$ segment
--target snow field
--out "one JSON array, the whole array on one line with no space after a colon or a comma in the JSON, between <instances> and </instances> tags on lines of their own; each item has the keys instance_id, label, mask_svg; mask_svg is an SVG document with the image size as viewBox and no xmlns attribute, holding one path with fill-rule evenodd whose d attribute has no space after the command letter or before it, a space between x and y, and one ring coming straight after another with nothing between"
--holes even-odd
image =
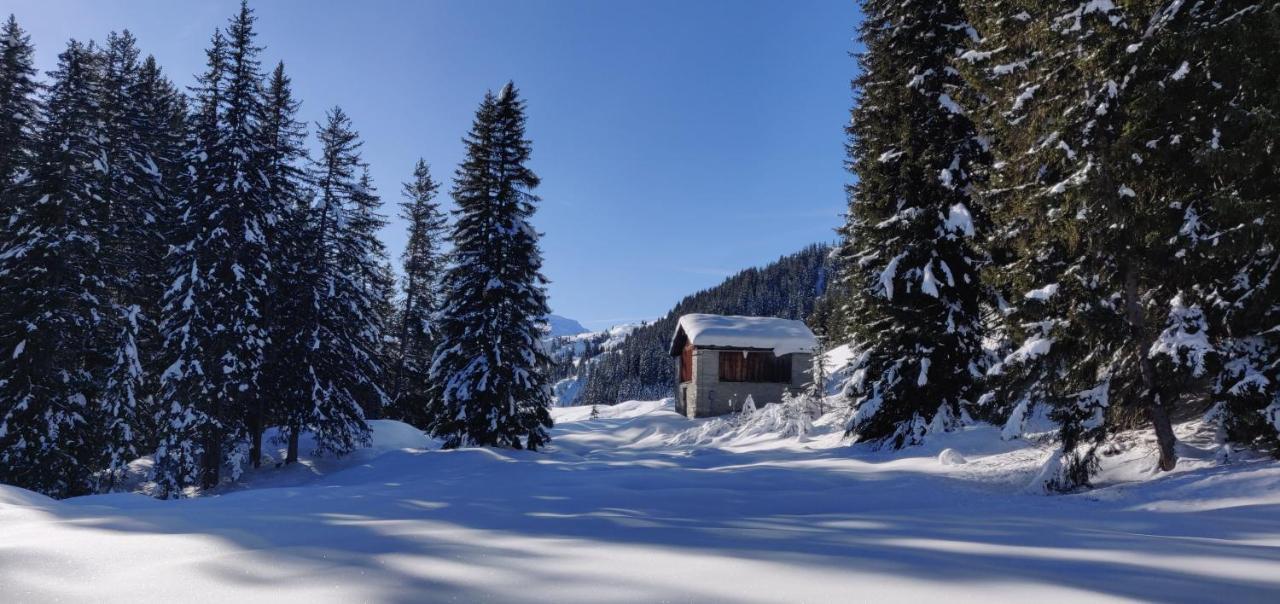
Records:
<instances>
[{"instance_id":1,"label":"snow field","mask_svg":"<svg viewBox=\"0 0 1280 604\"><path fill-rule=\"evenodd\" d=\"M1024 492L1049 450L1027 440L1002 441L996 427L977 426L930 437L923 446L892 453L845 445L834 413L816 421L804 436L779 437L751 428L769 419L767 405L746 422L691 421L676 415L665 400L601 407L595 420L587 406L555 409L554 445L546 452L470 449L444 451L403 423L374 422L374 446L341 460L309 459L294 468L265 467L219 493L177 502L123 494L55 501L11 487L0 487L0 590L6 602L93 601L124 602L173 593L191 601L379 602L470 601L632 602L637 601L799 602L944 599L960 602L1127 600L1271 602L1280 591L1280 463L1243 457L1221 465L1198 424L1180 426L1184 460L1175 474L1152 477L1153 445L1143 432L1127 436L1105 460L1099 489L1078 495L1048 496Z\"/></svg>"}]
</instances>

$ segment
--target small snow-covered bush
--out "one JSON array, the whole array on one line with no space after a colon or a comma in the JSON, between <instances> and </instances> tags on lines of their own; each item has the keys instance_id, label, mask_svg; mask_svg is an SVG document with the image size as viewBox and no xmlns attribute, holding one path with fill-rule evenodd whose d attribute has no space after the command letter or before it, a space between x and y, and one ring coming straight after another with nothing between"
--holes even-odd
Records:
<instances>
[{"instance_id":1,"label":"small snow-covered bush","mask_svg":"<svg viewBox=\"0 0 1280 604\"><path fill-rule=\"evenodd\" d=\"M967 463L967 459L960 453L954 449L950 448L946 448L938 455L938 460L941 465L948 466L962 465Z\"/></svg>"}]
</instances>

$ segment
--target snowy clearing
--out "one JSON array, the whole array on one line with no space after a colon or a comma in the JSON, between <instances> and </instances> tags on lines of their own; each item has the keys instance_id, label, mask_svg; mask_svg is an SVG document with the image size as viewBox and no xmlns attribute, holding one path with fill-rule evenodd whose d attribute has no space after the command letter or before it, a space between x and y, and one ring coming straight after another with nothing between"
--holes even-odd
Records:
<instances>
[{"instance_id":1,"label":"snowy clearing","mask_svg":"<svg viewBox=\"0 0 1280 604\"><path fill-rule=\"evenodd\" d=\"M184 601L550 601L563 602L698 601L758 602L892 600L1007 601L1128 600L1274 602L1280 594L1280 463L1257 458L1217 464L1195 424L1180 426L1182 464L1175 474L1152 479L1153 455L1147 434L1130 435L1106 461L1099 489L1079 495L1050 497L1023 492L1046 452L1024 441L1001 442L998 427L975 427L935 438L923 446L891 455L845 446L829 415L803 437L782 438L680 418L663 402L634 402L603 409L593 421L586 407L556 409L555 445L542 453L484 450L431 451L430 442L402 424L375 421L375 446L344 460L309 461L297 468L260 470L220 495L164 502L137 495L92 496L57 502L16 488L0 486L0 592L5 602L135 601L161 594L182 594Z\"/></svg>"}]
</instances>

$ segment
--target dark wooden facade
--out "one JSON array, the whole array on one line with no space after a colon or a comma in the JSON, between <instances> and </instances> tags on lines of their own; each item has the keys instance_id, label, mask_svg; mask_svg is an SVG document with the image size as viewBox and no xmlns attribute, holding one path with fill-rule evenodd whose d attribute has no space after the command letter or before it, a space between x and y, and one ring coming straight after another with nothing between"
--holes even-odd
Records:
<instances>
[{"instance_id":1,"label":"dark wooden facade","mask_svg":"<svg viewBox=\"0 0 1280 604\"><path fill-rule=\"evenodd\" d=\"M789 358L776 356L772 351L720 351L719 356L719 381L724 382L786 383L791 382L791 362Z\"/></svg>"},{"instance_id":2,"label":"dark wooden facade","mask_svg":"<svg viewBox=\"0 0 1280 604\"><path fill-rule=\"evenodd\" d=\"M694 348L691 343L686 343L680 356L679 380L682 384L693 380L693 356Z\"/></svg>"}]
</instances>

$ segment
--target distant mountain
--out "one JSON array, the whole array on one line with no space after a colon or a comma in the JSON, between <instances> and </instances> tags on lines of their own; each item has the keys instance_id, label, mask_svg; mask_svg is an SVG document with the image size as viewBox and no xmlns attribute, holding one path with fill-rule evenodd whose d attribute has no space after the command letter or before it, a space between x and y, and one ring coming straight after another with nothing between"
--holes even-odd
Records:
<instances>
[{"instance_id":1,"label":"distant mountain","mask_svg":"<svg viewBox=\"0 0 1280 604\"><path fill-rule=\"evenodd\" d=\"M555 338L560 337L578 335L589 331L576 320L553 314L547 316L548 328L547 337Z\"/></svg>"},{"instance_id":2,"label":"distant mountain","mask_svg":"<svg viewBox=\"0 0 1280 604\"><path fill-rule=\"evenodd\" d=\"M658 398L671 395L674 377L674 364L668 356L668 343L680 315L694 312L820 320L814 312L825 289L831 269L828 245L815 244L763 267L746 269L718 285L686 297L661 319L636 327L620 342L615 339L607 345L603 336L599 344L561 349L569 352L554 359L557 363L553 370L553 383L557 383L557 400L560 405L609 405L626 400Z\"/></svg>"},{"instance_id":3,"label":"distant mountain","mask_svg":"<svg viewBox=\"0 0 1280 604\"><path fill-rule=\"evenodd\" d=\"M646 325L647 321L614 326L601 331L587 332L569 336L544 338L548 353L552 360L550 376L553 387L553 397L555 406L571 406L576 404L577 396L585 380L584 364L589 362L607 352L617 349L633 331Z\"/></svg>"}]
</instances>

